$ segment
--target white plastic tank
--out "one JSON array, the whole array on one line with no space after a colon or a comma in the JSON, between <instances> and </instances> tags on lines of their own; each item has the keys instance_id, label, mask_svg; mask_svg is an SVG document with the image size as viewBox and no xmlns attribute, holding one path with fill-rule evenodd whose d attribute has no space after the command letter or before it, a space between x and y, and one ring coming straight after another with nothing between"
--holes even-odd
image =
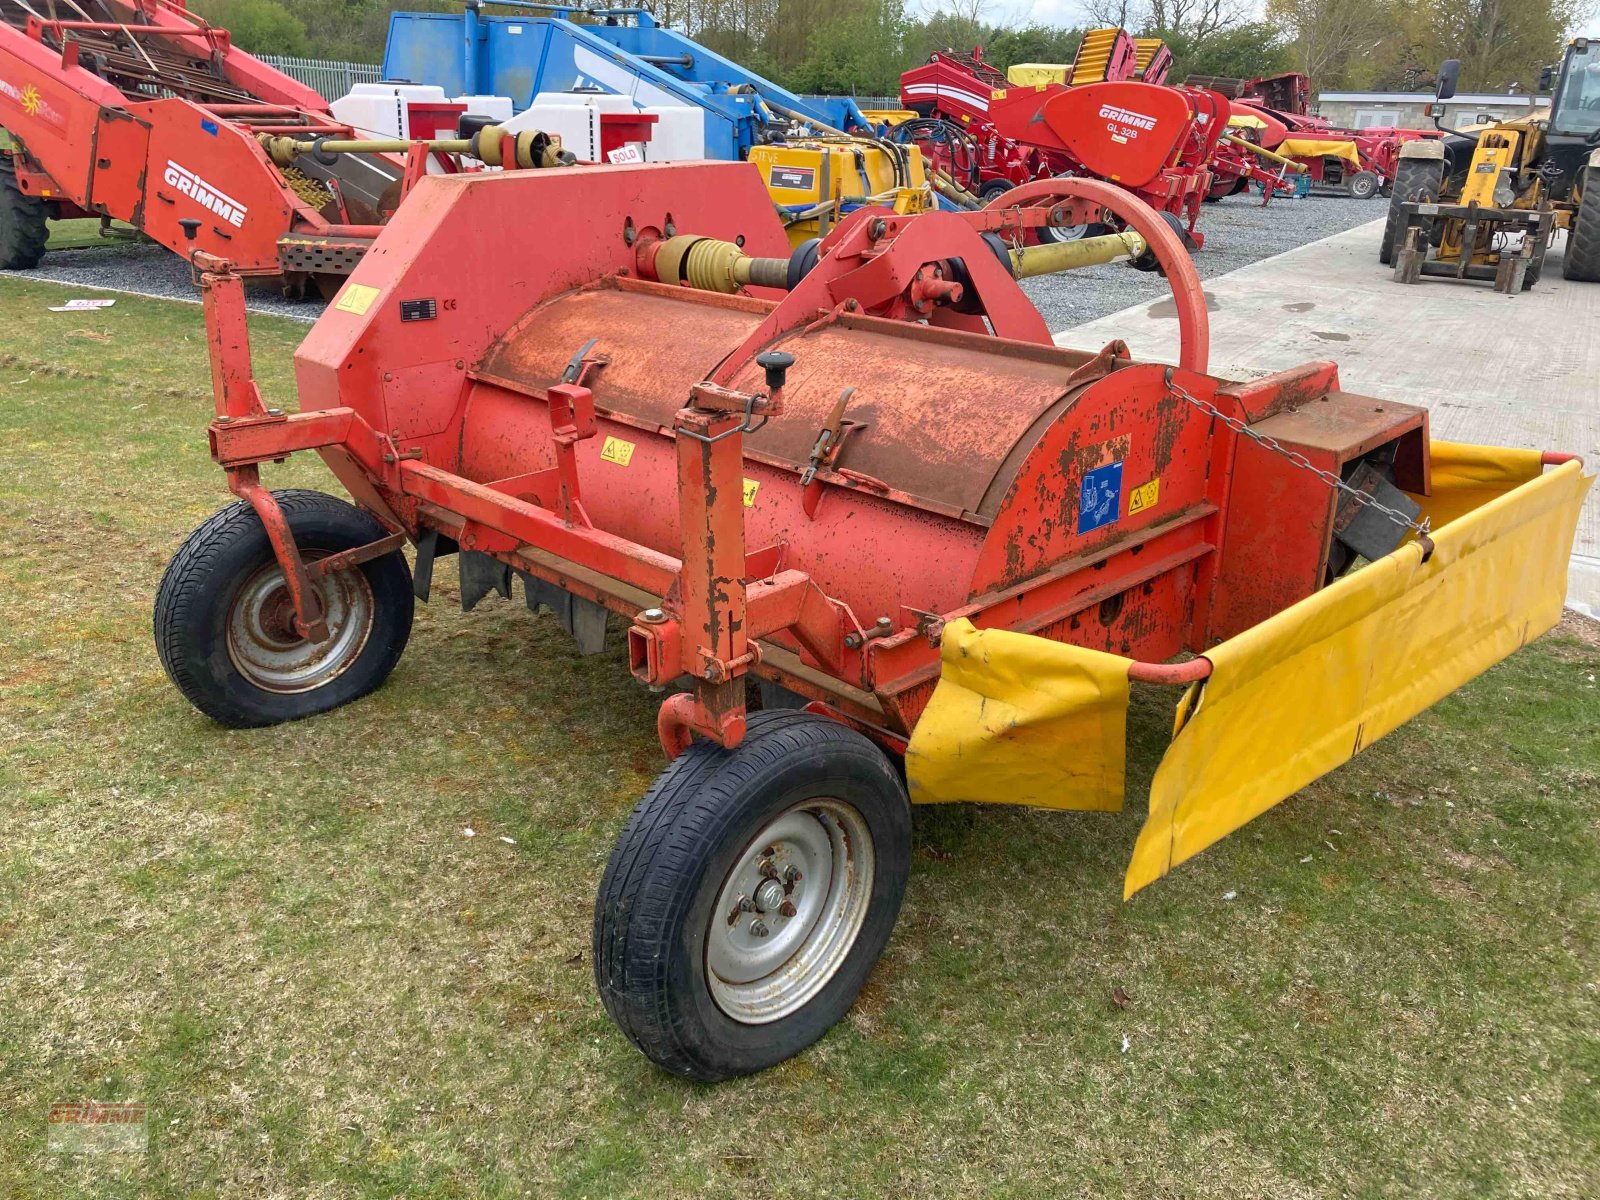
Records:
<instances>
[{"instance_id":1,"label":"white plastic tank","mask_svg":"<svg viewBox=\"0 0 1600 1200\"><path fill-rule=\"evenodd\" d=\"M466 114L475 117L486 117L498 123L504 123L512 118L514 109L512 98L503 96L491 95L464 95L451 98L453 103L466 105Z\"/></svg>"},{"instance_id":2,"label":"white plastic tank","mask_svg":"<svg viewBox=\"0 0 1600 1200\"><path fill-rule=\"evenodd\" d=\"M436 85L420 85L403 82L357 83L350 93L332 102L329 109L335 119L354 128L359 134L374 138L409 138L408 105L412 103L448 103L444 90Z\"/></svg>"},{"instance_id":3,"label":"white plastic tank","mask_svg":"<svg viewBox=\"0 0 1600 1200\"><path fill-rule=\"evenodd\" d=\"M614 113L649 113L657 116L649 142L631 142L645 161L697 160L705 158L703 109L674 105L640 105L628 96L594 90L538 93L529 107L506 124L512 130L537 129L560 137L563 147L585 161L602 161L600 115Z\"/></svg>"}]
</instances>

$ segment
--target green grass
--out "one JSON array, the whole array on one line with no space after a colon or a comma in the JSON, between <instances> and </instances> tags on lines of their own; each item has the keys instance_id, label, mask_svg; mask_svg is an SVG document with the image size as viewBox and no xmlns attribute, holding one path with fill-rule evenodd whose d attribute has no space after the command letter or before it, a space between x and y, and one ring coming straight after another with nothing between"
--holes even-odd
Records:
<instances>
[{"instance_id":1,"label":"green grass","mask_svg":"<svg viewBox=\"0 0 1600 1200\"><path fill-rule=\"evenodd\" d=\"M812 1051L758 1078L707 1089L663 1076L627 1045L600 1010L587 962L592 894L623 816L658 768L653 697L630 682L621 645L582 660L552 622L500 601L463 616L443 579L389 685L362 703L290 728L230 733L201 720L165 681L150 642L150 605L166 558L227 495L204 444L209 395L199 309L123 298L109 311L49 314L62 291L6 279L0 290L0 1195L9 1197L882 1196L1592 1196L1600 1191L1600 652L1593 627L1569 623L1124 906L1119 882L1144 806L1113 816L956 807L918 812L914 876L897 936L854 1011ZM50 1101L140 1099L151 1106L151 1149L141 1157L63 1159L43 1151ZM1148 693L1134 706L1130 791L1142 796L1170 725L1171 693ZM256 319L256 357L269 401L290 402L290 356L305 327ZM266 472L270 484L337 487L309 455Z\"/></svg>"},{"instance_id":2,"label":"green grass","mask_svg":"<svg viewBox=\"0 0 1600 1200\"><path fill-rule=\"evenodd\" d=\"M100 235L100 218L76 218L64 220L53 220L49 222L49 235L48 249L52 251L90 247L107 244L108 239ZM135 232L128 226L116 221L111 228L124 235L131 235Z\"/></svg>"}]
</instances>

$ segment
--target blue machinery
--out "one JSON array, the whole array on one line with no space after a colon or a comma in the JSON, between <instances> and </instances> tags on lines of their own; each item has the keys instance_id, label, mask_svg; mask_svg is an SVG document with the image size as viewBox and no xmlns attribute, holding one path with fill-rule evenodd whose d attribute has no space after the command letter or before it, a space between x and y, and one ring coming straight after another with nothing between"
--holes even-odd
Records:
<instances>
[{"instance_id":1,"label":"blue machinery","mask_svg":"<svg viewBox=\"0 0 1600 1200\"><path fill-rule=\"evenodd\" d=\"M843 129L870 125L853 99L801 97L658 24L650 13L634 8L587 10L513 0L493 0L494 5L546 14L526 17L483 15L480 0L469 0L463 13L392 12L383 68L384 78L441 86L448 95L495 95L509 97L516 113L529 107L537 94L587 88L627 96L644 106L679 105L704 109L705 158L743 160L750 148L798 117ZM568 18L579 14L592 23L579 24Z\"/></svg>"}]
</instances>

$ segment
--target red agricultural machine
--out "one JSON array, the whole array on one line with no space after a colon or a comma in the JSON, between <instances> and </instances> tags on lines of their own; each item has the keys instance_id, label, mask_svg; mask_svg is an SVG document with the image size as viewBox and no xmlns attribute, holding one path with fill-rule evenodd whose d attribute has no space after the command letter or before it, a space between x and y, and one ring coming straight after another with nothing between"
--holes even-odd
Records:
<instances>
[{"instance_id":1,"label":"red agricultural machine","mask_svg":"<svg viewBox=\"0 0 1600 1200\"><path fill-rule=\"evenodd\" d=\"M1314 188L1336 189L1360 200L1387 193L1393 184L1400 148L1406 141L1443 136L1436 130L1416 130L1391 127L1341 128L1309 112L1310 88L1306 75L1293 73L1253 79L1189 76L1185 86L1212 88L1234 101L1236 114L1257 132L1248 140L1277 156L1266 161L1292 164L1301 178L1300 194ZM1249 179L1268 194L1273 186L1259 178Z\"/></svg>"},{"instance_id":2,"label":"red agricultural machine","mask_svg":"<svg viewBox=\"0 0 1600 1200\"><path fill-rule=\"evenodd\" d=\"M331 293L360 259L411 184L426 171L429 157L453 155L447 169L456 169L471 143L466 138L421 143L357 140L357 132L333 119L319 94L231 46L230 37L170 0L86 0L79 19L45 18L25 0L0 0L0 124L12 143L0 156L0 268L36 266L45 249L47 218L92 217L121 221L186 258L197 252L226 257L240 276L278 280L293 294L317 283ZM491 161L528 165L535 148L488 132L477 141Z\"/></svg>"},{"instance_id":3,"label":"red agricultural machine","mask_svg":"<svg viewBox=\"0 0 1600 1200\"><path fill-rule=\"evenodd\" d=\"M238 499L193 533L163 576L154 612L157 648L172 681L201 712L229 726L258 726L318 714L374 690L395 666L442 557L456 556L464 607L522 584L529 608L550 608L584 652L604 651L664 698L657 727L669 764L628 820L598 888L592 960L604 1005L630 1040L665 1069L708 1081L766 1068L815 1041L846 1011L891 935L910 867L910 802L983 801L1101 810L1120 806L1129 682L1188 688L1127 879L1130 894L1339 763L1559 619L1572 534L1587 481L1565 457L1432 443L1425 409L1347 393L1327 361L1238 384L1207 375L1207 319L1194 266L1164 216L1115 185L1080 178L1026 183L983 210L905 215L870 207L848 215L817 245L792 251L759 176L741 164L689 163L427 177L295 353L299 411L268 408L251 377L241 283L225 261L201 255L216 404L210 447ZM1015 280L1042 270L1147 253L1165 268L1184 340L1177 366L1137 363L1118 340L1093 353L1059 348ZM314 492L266 490L262 468L305 449L318 452L359 507ZM1105 213L1126 232L1022 249L1030 233ZM538 229L536 250L507 258L507 230Z\"/></svg>"},{"instance_id":4,"label":"red agricultural machine","mask_svg":"<svg viewBox=\"0 0 1600 1200\"><path fill-rule=\"evenodd\" d=\"M979 197L990 199L1027 181L1055 177L1092 177L1114 182L1179 221L1194 247L1204 243L1195 225L1202 201L1212 189L1211 166L1224 131L1229 105L1220 95L1200 89L1168 87L1162 84L1171 56L1159 42L1136 40L1120 28L1086 33L1072 66L1058 69L1063 82L1014 84L980 56L938 52L924 65L902 74L901 102L922 119L897 127L897 137L918 143L926 155ZM1045 239L1068 240L1111 227L1107 220L1094 220L1077 229L1044 228ZM1030 79L1052 68L1014 68Z\"/></svg>"}]
</instances>

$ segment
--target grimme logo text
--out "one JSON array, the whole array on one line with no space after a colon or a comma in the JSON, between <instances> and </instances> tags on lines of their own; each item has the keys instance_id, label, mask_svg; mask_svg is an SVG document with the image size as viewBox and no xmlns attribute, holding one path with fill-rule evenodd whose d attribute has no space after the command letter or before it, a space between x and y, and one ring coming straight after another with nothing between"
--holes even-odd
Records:
<instances>
[{"instance_id":1,"label":"grimme logo text","mask_svg":"<svg viewBox=\"0 0 1600 1200\"><path fill-rule=\"evenodd\" d=\"M247 208L185 168L169 160L164 173L165 182L234 226L241 227L247 212Z\"/></svg>"},{"instance_id":2,"label":"grimme logo text","mask_svg":"<svg viewBox=\"0 0 1600 1200\"><path fill-rule=\"evenodd\" d=\"M1145 115L1130 111L1114 105L1106 104L1099 111L1099 117L1122 123L1143 130L1152 130L1156 123L1156 119Z\"/></svg>"}]
</instances>

